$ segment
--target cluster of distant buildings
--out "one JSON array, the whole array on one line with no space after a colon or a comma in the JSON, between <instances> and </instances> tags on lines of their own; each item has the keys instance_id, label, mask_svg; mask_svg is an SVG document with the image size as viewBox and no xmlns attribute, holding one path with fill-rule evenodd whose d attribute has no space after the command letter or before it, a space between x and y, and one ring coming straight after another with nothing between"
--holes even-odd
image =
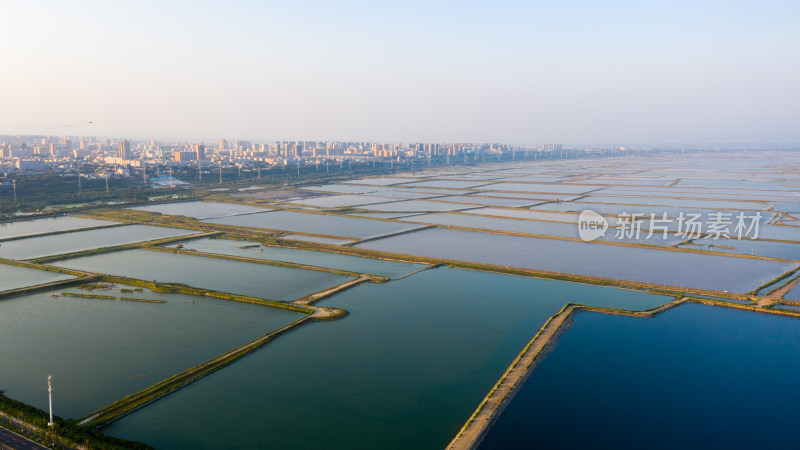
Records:
<instances>
[{"instance_id":1,"label":"cluster of distant buildings","mask_svg":"<svg viewBox=\"0 0 800 450\"><path fill-rule=\"evenodd\" d=\"M593 150L567 148L557 143L534 147L513 146L495 143L388 143L348 141L281 141L261 142L221 139L217 141L190 142L182 141L173 142L150 140L107 139L76 136L57 137L51 136L0 136L0 172L80 172L85 177L130 176L140 171L146 177L146 167L169 167L182 165L226 167L264 168L289 165L318 164L323 162L364 161L399 162L418 159L433 159L455 163L478 160L479 155L485 158L497 155L521 152L539 154L543 152L550 154L588 152ZM91 174L85 170L86 165L92 166Z\"/></svg>"},{"instance_id":2,"label":"cluster of distant buildings","mask_svg":"<svg viewBox=\"0 0 800 450\"><path fill-rule=\"evenodd\" d=\"M211 164L275 166L299 163L313 163L328 160L354 159L358 160L381 159L401 160L405 159L483 153L493 154L510 152L522 148L493 143L459 143L451 144L433 143L393 144L370 142L306 141L287 141L259 142L221 139L214 142L170 142L99 139L88 137L0 136L0 162L6 170L12 169L37 171L67 167L76 162L137 168L147 165L169 165L202 162L206 161Z\"/></svg>"}]
</instances>

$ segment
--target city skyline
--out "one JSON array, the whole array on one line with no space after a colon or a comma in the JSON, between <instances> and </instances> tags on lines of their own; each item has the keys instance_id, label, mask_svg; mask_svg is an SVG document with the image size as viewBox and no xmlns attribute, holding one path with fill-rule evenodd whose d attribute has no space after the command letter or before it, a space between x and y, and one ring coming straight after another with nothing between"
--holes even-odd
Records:
<instances>
[{"instance_id":1,"label":"city skyline","mask_svg":"<svg viewBox=\"0 0 800 450\"><path fill-rule=\"evenodd\" d=\"M0 98L15 107L0 110L1 134L87 135L155 139L217 140L224 137L254 140L289 140L407 142L500 142L525 146L557 141L568 144L797 143L800 62L792 56L800 41L793 19L799 11L795 3L698 2L642 5L631 2L536 4L513 2L488 5L450 2L422 3L301 2L293 5L238 2L232 6L204 2L160 4L12 2L0 7L6 17L15 18L0 30L7 51L0 79Z\"/></svg>"}]
</instances>

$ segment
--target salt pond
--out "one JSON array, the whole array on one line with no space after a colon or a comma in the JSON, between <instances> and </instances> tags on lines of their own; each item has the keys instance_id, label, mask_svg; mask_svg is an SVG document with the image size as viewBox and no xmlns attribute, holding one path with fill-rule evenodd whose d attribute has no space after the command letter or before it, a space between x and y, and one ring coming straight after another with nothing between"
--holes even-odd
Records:
<instances>
[{"instance_id":1,"label":"salt pond","mask_svg":"<svg viewBox=\"0 0 800 450\"><path fill-rule=\"evenodd\" d=\"M569 301L637 309L649 309L672 299L642 292L439 267L382 285L361 285L326 300L323 304L347 309L351 314L343 320L310 325L279 339L255 353L111 425L104 430L113 435L141 440L162 448L217 448L230 446L270 448L389 449L443 449L513 359L547 319Z\"/></svg>"},{"instance_id":2,"label":"salt pond","mask_svg":"<svg viewBox=\"0 0 800 450\"><path fill-rule=\"evenodd\" d=\"M231 349L302 316L302 314L272 307L189 295L153 293L149 291L124 293L119 289L133 287L118 285L114 289L90 292L91 294L167 301L163 303L138 302L107 299L50 296L64 292L86 294L86 290L72 288L3 300L0 304L0 360L14 363L0 365L0 387L10 397L47 410L46 377L52 373L55 385L55 414L64 417L77 418Z\"/></svg>"},{"instance_id":3,"label":"salt pond","mask_svg":"<svg viewBox=\"0 0 800 450\"><path fill-rule=\"evenodd\" d=\"M690 248L697 248L724 253L744 254L796 260L800 260L800 244L746 239L726 239L703 238L694 240L693 243L698 245L684 245L681 247Z\"/></svg>"},{"instance_id":4,"label":"salt pond","mask_svg":"<svg viewBox=\"0 0 800 450\"><path fill-rule=\"evenodd\" d=\"M4 239L48 233L58 231L74 230L115 224L115 222L82 218L70 216L55 217L30 220L0 223L0 240Z\"/></svg>"},{"instance_id":5,"label":"salt pond","mask_svg":"<svg viewBox=\"0 0 800 450\"><path fill-rule=\"evenodd\" d=\"M347 217L321 214L305 213L289 211L276 211L266 213L235 216L208 220L209 223L214 223L238 226L278 230L343 237L362 238L407 230L417 228L406 224L361 218Z\"/></svg>"},{"instance_id":6,"label":"salt pond","mask_svg":"<svg viewBox=\"0 0 800 450\"><path fill-rule=\"evenodd\" d=\"M6 264L0 264L0 291L9 290L69 279L74 277L71 275L10 265Z\"/></svg>"},{"instance_id":7,"label":"salt pond","mask_svg":"<svg viewBox=\"0 0 800 450\"><path fill-rule=\"evenodd\" d=\"M403 276L426 267L426 265L361 257L334 253L278 247L263 246L253 242L223 240L225 239L199 239L183 243L184 248L197 251L280 261L317 266L361 273L366 273L393 278Z\"/></svg>"},{"instance_id":8,"label":"salt pond","mask_svg":"<svg viewBox=\"0 0 800 450\"><path fill-rule=\"evenodd\" d=\"M190 230L140 225L127 225L116 227L79 231L62 234L34 237L4 242L0 246L0 257L4 258L21 260L68 253L92 249L186 235L196 233Z\"/></svg>"},{"instance_id":9,"label":"salt pond","mask_svg":"<svg viewBox=\"0 0 800 450\"><path fill-rule=\"evenodd\" d=\"M800 323L798 319L688 303L651 320L587 313L577 314L572 326L531 376L488 434L481 449L534 448L794 448L796 441L793 431L800 416L796 407L800 400L800 390L791 388L800 369ZM751 417L755 412L769 412L769 427L741 425L742 417Z\"/></svg>"},{"instance_id":10,"label":"salt pond","mask_svg":"<svg viewBox=\"0 0 800 450\"><path fill-rule=\"evenodd\" d=\"M724 256L655 249L505 235L456 230L427 229L416 232L371 241L355 245L359 247L397 253L542 270L696 288L745 293L796 267L796 263L749 259Z\"/></svg>"},{"instance_id":11,"label":"salt pond","mask_svg":"<svg viewBox=\"0 0 800 450\"><path fill-rule=\"evenodd\" d=\"M338 284L348 281L351 277L325 272L270 265L156 251L138 249L119 252L95 255L54 262L58 266L150 281L183 283L196 287L273 300L293 300Z\"/></svg>"},{"instance_id":12,"label":"salt pond","mask_svg":"<svg viewBox=\"0 0 800 450\"><path fill-rule=\"evenodd\" d=\"M130 208L131 209L152 212L168 215L177 215L201 219L252 213L268 211L270 209L258 207L231 203L192 201L190 202L166 203L162 204L138 206Z\"/></svg>"}]
</instances>

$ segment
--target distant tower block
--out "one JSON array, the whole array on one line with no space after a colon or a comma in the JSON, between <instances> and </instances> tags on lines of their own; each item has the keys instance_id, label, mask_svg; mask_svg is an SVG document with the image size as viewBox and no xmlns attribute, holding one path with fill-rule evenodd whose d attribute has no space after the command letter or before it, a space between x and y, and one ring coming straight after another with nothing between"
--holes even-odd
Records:
<instances>
[{"instance_id":1,"label":"distant tower block","mask_svg":"<svg viewBox=\"0 0 800 450\"><path fill-rule=\"evenodd\" d=\"M53 427L54 425L53 417L52 398L52 376L48 374L48 385L49 407L49 419L48 426Z\"/></svg>"}]
</instances>

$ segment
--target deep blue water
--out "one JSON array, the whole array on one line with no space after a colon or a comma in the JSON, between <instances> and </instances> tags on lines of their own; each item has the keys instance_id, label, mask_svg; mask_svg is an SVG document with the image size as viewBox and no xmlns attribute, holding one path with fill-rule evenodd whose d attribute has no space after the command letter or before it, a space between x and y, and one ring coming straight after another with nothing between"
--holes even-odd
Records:
<instances>
[{"instance_id":1,"label":"deep blue water","mask_svg":"<svg viewBox=\"0 0 800 450\"><path fill-rule=\"evenodd\" d=\"M650 449L723 448L771 449L798 448L797 424L800 419L800 388L796 382L800 367L800 319L694 304L686 304L652 319L644 319L588 313L579 314L556 348L531 376L485 439L481 449L550 448L646 448Z\"/></svg>"}]
</instances>

